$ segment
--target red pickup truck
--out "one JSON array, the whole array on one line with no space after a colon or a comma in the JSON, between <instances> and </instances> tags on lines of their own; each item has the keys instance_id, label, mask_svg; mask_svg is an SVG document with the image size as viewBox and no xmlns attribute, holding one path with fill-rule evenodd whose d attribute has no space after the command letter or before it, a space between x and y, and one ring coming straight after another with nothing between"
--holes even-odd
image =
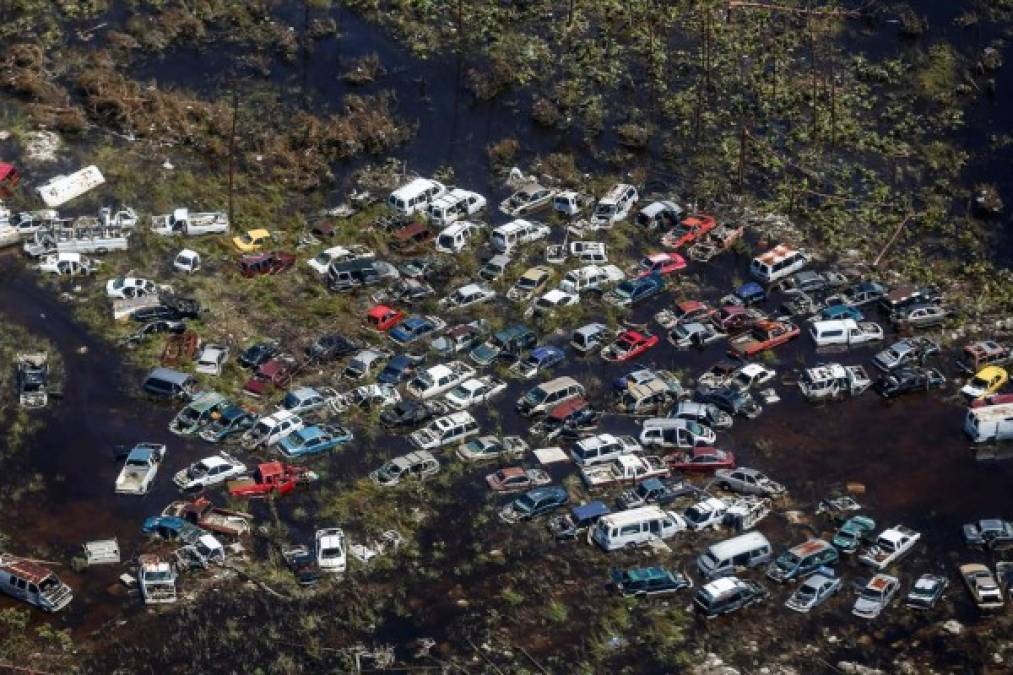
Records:
<instances>
[{"instance_id":1,"label":"red pickup truck","mask_svg":"<svg viewBox=\"0 0 1013 675\"><path fill-rule=\"evenodd\" d=\"M763 320L756 323L750 331L730 340L729 345L729 353L734 356L751 357L763 351L774 348L795 338L800 334L800 328L791 322L782 322Z\"/></svg>"},{"instance_id":2,"label":"red pickup truck","mask_svg":"<svg viewBox=\"0 0 1013 675\"><path fill-rule=\"evenodd\" d=\"M286 464L276 461L259 464L253 476L230 481L227 485L229 494L233 496L265 496L276 491L278 495L283 495L292 491L296 484L308 482L316 479L317 475L304 467Z\"/></svg>"},{"instance_id":3,"label":"red pickup truck","mask_svg":"<svg viewBox=\"0 0 1013 675\"><path fill-rule=\"evenodd\" d=\"M714 217L700 214L690 216L684 219L674 228L665 234L662 238L662 245L669 249L678 249L701 240L704 236L716 227L717 223Z\"/></svg>"}]
</instances>

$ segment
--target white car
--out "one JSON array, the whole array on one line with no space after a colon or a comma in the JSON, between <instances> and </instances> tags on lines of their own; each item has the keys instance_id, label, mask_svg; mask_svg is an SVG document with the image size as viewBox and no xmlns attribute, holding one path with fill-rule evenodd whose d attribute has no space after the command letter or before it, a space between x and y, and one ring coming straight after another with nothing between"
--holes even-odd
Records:
<instances>
[{"instance_id":1,"label":"white car","mask_svg":"<svg viewBox=\"0 0 1013 675\"><path fill-rule=\"evenodd\" d=\"M97 268L100 263L77 252L59 252L45 255L38 266L40 272L65 276L75 276L92 274Z\"/></svg>"},{"instance_id":2,"label":"white car","mask_svg":"<svg viewBox=\"0 0 1013 675\"><path fill-rule=\"evenodd\" d=\"M354 246L350 247L340 246L335 246L324 250L311 259L306 261L309 266L321 276L327 275L329 264L345 262L361 259L374 258L376 253L371 249L361 246Z\"/></svg>"},{"instance_id":3,"label":"white car","mask_svg":"<svg viewBox=\"0 0 1013 675\"><path fill-rule=\"evenodd\" d=\"M731 376L729 383L740 390L747 391L752 388L761 386L771 381L775 377L776 373L773 369L768 368L758 363L748 363L734 370Z\"/></svg>"},{"instance_id":4,"label":"white car","mask_svg":"<svg viewBox=\"0 0 1013 675\"><path fill-rule=\"evenodd\" d=\"M344 573L347 568L346 540L343 531L339 528L326 528L315 531L315 554L317 565L321 571L336 574Z\"/></svg>"},{"instance_id":5,"label":"white car","mask_svg":"<svg viewBox=\"0 0 1013 675\"><path fill-rule=\"evenodd\" d=\"M260 446L272 446L288 434L303 428L304 422L299 416L287 410L283 410L260 418L253 427L246 431L241 438L241 444L246 449L251 450Z\"/></svg>"},{"instance_id":6,"label":"white car","mask_svg":"<svg viewBox=\"0 0 1013 675\"><path fill-rule=\"evenodd\" d=\"M173 481L180 490L190 490L208 487L222 483L228 480L248 474L248 468L237 459L226 453L220 453L195 462L185 469L181 470L174 475Z\"/></svg>"},{"instance_id":7,"label":"white car","mask_svg":"<svg viewBox=\"0 0 1013 675\"><path fill-rule=\"evenodd\" d=\"M457 410L463 410L473 405L487 401L504 391L507 385L504 381L488 376L470 379L456 386L444 396L448 405Z\"/></svg>"},{"instance_id":8,"label":"white car","mask_svg":"<svg viewBox=\"0 0 1013 675\"><path fill-rule=\"evenodd\" d=\"M495 298L496 294L495 290L486 284L476 283L469 283L457 289L447 296L439 301L439 306L445 309L460 309L484 303L490 301Z\"/></svg>"},{"instance_id":9,"label":"white car","mask_svg":"<svg viewBox=\"0 0 1013 675\"><path fill-rule=\"evenodd\" d=\"M206 374L220 376L229 356L230 350L228 346L213 344L204 344L197 358L196 363L195 372Z\"/></svg>"},{"instance_id":10,"label":"white car","mask_svg":"<svg viewBox=\"0 0 1013 675\"><path fill-rule=\"evenodd\" d=\"M537 313L540 314L544 313L549 314L558 308L576 305L580 299L579 295L567 292L557 288L549 291L538 298L534 301L525 313L526 316Z\"/></svg>"},{"instance_id":11,"label":"white car","mask_svg":"<svg viewBox=\"0 0 1013 675\"><path fill-rule=\"evenodd\" d=\"M687 508L682 514L689 529L695 531L711 527L717 528L723 522L724 516L728 509L728 505L721 499L712 497L703 500Z\"/></svg>"},{"instance_id":12,"label":"white car","mask_svg":"<svg viewBox=\"0 0 1013 675\"><path fill-rule=\"evenodd\" d=\"M108 298L117 299L123 299L141 297L158 294L159 288L153 281L141 278L131 277L117 277L106 282L106 293Z\"/></svg>"}]
</instances>

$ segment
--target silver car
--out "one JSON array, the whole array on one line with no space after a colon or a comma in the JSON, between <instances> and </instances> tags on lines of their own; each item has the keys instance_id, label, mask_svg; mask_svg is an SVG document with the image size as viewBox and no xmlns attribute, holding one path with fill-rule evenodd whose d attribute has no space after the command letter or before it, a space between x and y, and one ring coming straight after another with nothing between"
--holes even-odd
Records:
<instances>
[{"instance_id":1,"label":"silver car","mask_svg":"<svg viewBox=\"0 0 1013 675\"><path fill-rule=\"evenodd\" d=\"M782 494L786 491L783 485L769 478L761 472L755 469L744 467L733 469L720 469L715 472L714 484L723 489L748 494L753 494L770 497L774 497Z\"/></svg>"},{"instance_id":2,"label":"silver car","mask_svg":"<svg viewBox=\"0 0 1013 675\"><path fill-rule=\"evenodd\" d=\"M831 569L826 572L819 572L805 579L784 604L787 608L803 613L807 613L824 602L839 591L843 582L841 578L833 576Z\"/></svg>"},{"instance_id":3,"label":"silver car","mask_svg":"<svg viewBox=\"0 0 1013 675\"><path fill-rule=\"evenodd\" d=\"M900 585L898 578L881 573L874 576L861 591L854 604L852 614L865 619L873 619L879 616L882 612L893 600L899 590Z\"/></svg>"}]
</instances>

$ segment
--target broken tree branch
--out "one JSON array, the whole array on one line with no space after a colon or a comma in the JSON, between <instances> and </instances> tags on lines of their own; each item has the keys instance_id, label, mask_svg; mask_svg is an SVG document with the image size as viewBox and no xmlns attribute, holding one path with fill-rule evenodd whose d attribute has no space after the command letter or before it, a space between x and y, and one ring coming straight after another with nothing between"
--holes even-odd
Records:
<instances>
[{"instance_id":1,"label":"broken tree branch","mask_svg":"<svg viewBox=\"0 0 1013 675\"><path fill-rule=\"evenodd\" d=\"M810 16L853 18L861 18L862 14L861 10L825 9L811 9L743 0L728 0L727 7L728 11L736 9L756 10Z\"/></svg>"},{"instance_id":2,"label":"broken tree branch","mask_svg":"<svg viewBox=\"0 0 1013 675\"><path fill-rule=\"evenodd\" d=\"M924 215L924 211L917 213L909 213L901 222L897 227L892 236L884 246L880 253L872 263L872 267L878 267L882 259L891 247L894 244L909 221Z\"/></svg>"}]
</instances>

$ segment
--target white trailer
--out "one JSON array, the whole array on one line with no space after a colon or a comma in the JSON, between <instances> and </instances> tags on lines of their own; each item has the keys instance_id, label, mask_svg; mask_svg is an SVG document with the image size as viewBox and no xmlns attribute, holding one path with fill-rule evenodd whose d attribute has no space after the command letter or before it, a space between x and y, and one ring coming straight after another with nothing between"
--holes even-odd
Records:
<instances>
[{"instance_id":1,"label":"white trailer","mask_svg":"<svg viewBox=\"0 0 1013 675\"><path fill-rule=\"evenodd\" d=\"M68 175L57 175L36 189L46 204L50 208L59 206L103 184L105 180L99 169L93 164Z\"/></svg>"}]
</instances>

